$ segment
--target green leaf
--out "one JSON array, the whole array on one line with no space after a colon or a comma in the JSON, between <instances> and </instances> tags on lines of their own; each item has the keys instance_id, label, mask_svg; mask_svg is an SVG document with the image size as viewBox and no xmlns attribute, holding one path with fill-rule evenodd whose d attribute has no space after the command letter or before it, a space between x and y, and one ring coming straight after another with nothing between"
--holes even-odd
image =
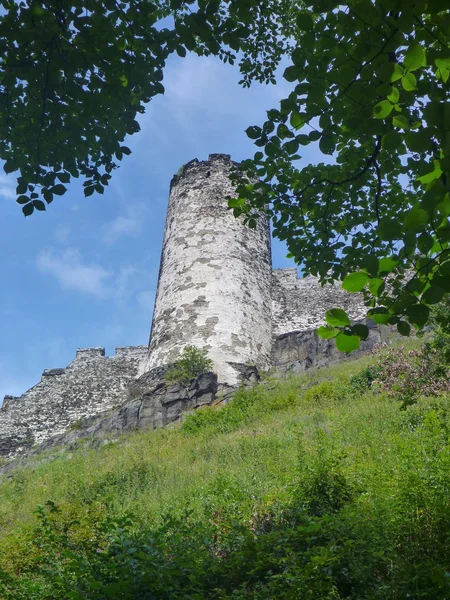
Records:
<instances>
[{"instance_id":1,"label":"green leaf","mask_svg":"<svg viewBox=\"0 0 450 600\"><path fill-rule=\"evenodd\" d=\"M383 325L388 324L389 321L392 315L386 312L382 312L372 313L370 311L368 315L370 319L372 319L376 324Z\"/></svg>"},{"instance_id":2,"label":"green leaf","mask_svg":"<svg viewBox=\"0 0 450 600\"><path fill-rule=\"evenodd\" d=\"M375 277L378 273L379 262L377 257L372 254L368 254L368 255L361 257L361 267L371 275Z\"/></svg>"},{"instance_id":3,"label":"green leaf","mask_svg":"<svg viewBox=\"0 0 450 600\"><path fill-rule=\"evenodd\" d=\"M28 186L26 182L19 182L16 188L16 194L20 195L22 194L26 194L28 190Z\"/></svg>"},{"instance_id":4,"label":"green leaf","mask_svg":"<svg viewBox=\"0 0 450 600\"><path fill-rule=\"evenodd\" d=\"M408 72L416 70L422 67L426 66L426 53L425 48L418 44L413 44L408 50L403 61L403 65Z\"/></svg>"},{"instance_id":5,"label":"green leaf","mask_svg":"<svg viewBox=\"0 0 450 600\"><path fill-rule=\"evenodd\" d=\"M84 189L84 193L85 197L88 197L92 195L95 189L93 185L89 186L86 186Z\"/></svg>"},{"instance_id":6,"label":"green leaf","mask_svg":"<svg viewBox=\"0 0 450 600\"><path fill-rule=\"evenodd\" d=\"M355 350L359 349L361 340L357 335L352 335L342 332L337 335L336 340L336 345L339 350L348 354Z\"/></svg>"},{"instance_id":7,"label":"green leaf","mask_svg":"<svg viewBox=\"0 0 450 600\"><path fill-rule=\"evenodd\" d=\"M427 323L429 316L429 312L430 312L428 307L422 304L417 304L410 307L406 310L406 313L410 322L411 323L419 327L423 327Z\"/></svg>"},{"instance_id":8,"label":"green leaf","mask_svg":"<svg viewBox=\"0 0 450 600\"><path fill-rule=\"evenodd\" d=\"M51 193L57 195L64 195L67 190L67 189L64 185L60 184L58 184L50 188Z\"/></svg>"},{"instance_id":9,"label":"green leaf","mask_svg":"<svg viewBox=\"0 0 450 600\"><path fill-rule=\"evenodd\" d=\"M418 248L422 253L426 254L430 251L434 244L434 240L433 236L425 232L421 234L418 238L417 243Z\"/></svg>"},{"instance_id":10,"label":"green leaf","mask_svg":"<svg viewBox=\"0 0 450 600\"><path fill-rule=\"evenodd\" d=\"M425 185L439 178L442 174L442 170L441 170L439 161L435 160L434 163L434 170L431 172L418 178L418 181Z\"/></svg>"},{"instance_id":11,"label":"green leaf","mask_svg":"<svg viewBox=\"0 0 450 600\"><path fill-rule=\"evenodd\" d=\"M406 73L403 77L401 81L403 87L405 91L413 91L417 89L417 83L415 75L411 73Z\"/></svg>"},{"instance_id":12,"label":"green leaf","mask_svg":"<svg viewBox=\"0 0 450 600\"><path fill-rule=\"evenodd\" d=\"M252 126L247 128L245 132L247 136L251 139L257 139L261 137L262 133L262 131L260 127L254 126Z\"/></svg>"},{"instance_id":13,"label":"green leaf","mask_svg":"<svg viewBox=\"0 0 450 600\"><path fill-rule=\"evenodd\" d=\"M389 81L393 83L394 82L399 80L403 77L404 73L404 69L397 63L391 63L391 71L389 79Z\"/></svg>"},{"instance_id":14,"label":"green leaf","mask_svg":"<svg viewBox=\"0 0 450 600\"><path fill-rule=\"evenodd\" d=\"M310 12L301 12L297 15L296 20L298 28L302 31L309 31L313 29L314 27L314 22Z\"/></svg>"},{"instance_id":15,"label":"green leaf","mask_svg":"<svg viewBox=\"0 0 450 600\"><path fill-rule=\"evenodd\" d=\"M395 220L385 220L380 223L378 230L380 237L384 241L392 241L397 239L401 236L401 232L400 228L398 224Z\"/></svg>"},{"instance_id":16,"label":"green leaf","mask_svg":"<svg viewBox=\"0 0 450 600\"><path fill-rule=\"evenodd\" d=\"M179 45L178 47L177 45L176 51L178 55L179 56L184 58L186 56L187 52L185 47L181 45Z\"/></svg>"},{"instance_id":17,"label":"green leaf","mask_svg":"<svg viewBox=\"0 0 450 600\"><path fill-rule=\"evenodd\" d=\"M17 170L18 167L12 159L8 159L4 164L3 168L6 174L7 173L8 174Z\"/></svg>"},{"instance_id":18,"label":"green leaf","mask_svg":"<svg viewBox=\"0 0 450 600\"><path fill-rule=\"evenodd\" d=\"M409 324L405 321L399 321L397 324L397 329L399 333L403 336L409 336L410 334L411 329Z\"/></svg>"},{"instance_id":19,"label":"green leaf","mask_svg":"<svg viewBox=\"0 0 450 600\"><path fill-rule=\"evenodd\" d=\"M383 100L374 106L373 111L373 116L378 119L383 119L390 115L394 107L392 103L387 100Z\"/></svg>"},{"instance_id":20,"label":"green leaf","mask_svg":"<svg viewBox=\"0 0 450 600\"><path fill-rule=\"evenodd\" d=\"M29 202L29 203L25 205L22 207L22 211L25 216L30 216L34 211L34 207L32 202Z\"/></svg>"},{"instance_id":21,"label":"green leaf","mask_svg":"<svg viewBox=\"0 0 450 600\"><path fill-rule=\"evenodd\" d=\"M406 130L410 128L410 126L409 121L407 117L403 115L395 115L392 120L394 128L395 127L397 127Z\"/></svg>"},{"instance_id":22,"label":"green leaf","mask_svg":"<svg viewBox=\"0 0 450 600\"><path fill-rule=\"evenodd\" d=\"M320 140L319 143L319 147L321 151L323 154L332 155L335 150L335 143L333 139L331 137L323 135Z\"/></svg>"},{"instance_id":23,"label":"green leaf","mask_svg":"<svg viewBox=\"0 0 450 600\"><path fill-rule=\"evenodd\" d=\"M384 257L380 259L379 263L379 267L378 274L380 275L384 275L388 274L394 270L397 266L399 261L391 257Z\"/></svg>"},{"instance_id":24,"label":"green leaf","mask_svg":"<svg viewBox=\"0 0 450 600\"><path fill-rule=\"evenodd\" d=\"M437 59L435 60L435 64L438 68L437 73L436 72L437 77L442 79L445 84L448 80L450 75L450 58L446 58L444 59Z\"/></svg>"},{"instance_id":25,"label":"green leaf","mask_svg":"<svg viewBox=\"0 0 450 600\"><path fill-rule=\"evenodd\" d=\"M340 330L330 326L321 326L316 331L319 337L323 339L331 339L336 337L340 331Z\"/></svg>"},{"instance_id":26,"label":"green leaf","mask_svg":"<svg viewBox=\"0 0 450 600\"><path fill-rule=\"evenodd\" d=\"M45 190L43 193L44 200L49 204L53 201L53 194L49 190Z\"/></svg>"},{"instance_id":27,"label":"green leaf","mask_svg":"<svg viewBox=\"0 0 450 600\"><path fill-rule=\"evenodd\" d=\"M449 276L445 277L446 276L434 276L432 281L432 285L434 284L439 287L443 289L446 292L450 292L450 278Z\"/></svg>"},{"instance_id":28,"label":"green leaf","mask_svg":"<svg viewBox=\"0 0 450 600\"><path fill-rule=\"evenodd\" d=\"M33 207L39 211L45 211L46 209L45 203L43 201L39 200L33 200Z\"/></svg>"},{"instance_id":29,"label":"green leaf","mask_svg":"<svg viewBox=\"0 0 450 600\"><path fill-rule=\"evenodd\" d=\"M342 288L349 292L359 292L363 290L369 280L369 275L362 271L351 273L345 277L342 283Z\"/></svg>"},{"instance_id":30,"label":"green leaf","mask_svg":"<svg viewBox=\"0 0 450 600\"><path fill-rule=\"evenodd\" d=\"M445 294L445 290L438 286L434 279L433 279L430 286L424 293L421 298L421 301L425 302L428 305L436 304L440 302L443 298Z\"/></svg>"},{"instance_id":31,"label":"green leaf","mask_svg":"<svg viewBox=\"0 0 450 600\"><path fill-rule=\"evenodd\" d=\"M408 147L411 151L420 153L429 150L432 142L430 132L429 130L422 128L416 132L412 131L408 131L405 136L405 140Z\"/></svg>"},{"instance_id":32,"label":"green leaf","mask_svg":"<svg viewBox=\"0 0 450 600\"><path fill-rule=\"evenodd\" d=\"M291 56L294 65L298 67L303 67L305 62L304 53L302 49L300 48L295 48Z\"/></svg>"},{"instance_id":33,"label":"green leaf","mask_svg":"<svg viewBox=\"0 0 450 600\"><path fill-rule=\"evenodd\" d=\"M311 141L308 135L301 134L296 136L296 138L300 145L308 145L312 142Z\"/></svg>"},{"instance_id":34,"label":"green leaf","mask_svg":"<svg viewBox=\"0 0 450 600\"><path fill-rule=\"evenodd\" d=\"M369 280L368 286L369 292L375 296L378 296L379 292L381 293L381 287L384 286L384 280L380 278L374 278Z\"/></svg>"},{"instance_id":35,"label":"green leaf","mask_svg":"<svg viewBox=\"0 0 450 600\"><path fill-rule=\"evenodd\" d=\"M65 172L59 172L61 173L56 173L56 177L63 183L69 183L70 181L70 174Z\"/></svg>"},{"instance_id":36,"label":"green leaf","mask_svg":"<svg viewBox=\"0 0 450 600\"><path fill-rule=\"evenodd\" d=\"M419 208L412 208L407 214L405 218L404 223L405 228L414 231L419 231L425 229L428 223L429 219L428 212L423 209Z\"/></svg>"},{"instance_id":37,"label":"green leaf","mask_svg":"<svg viewBox=\"0 0 450 600\"><path fill-rule=\"evenodd\" d=\"M298 151L299 147L299 141L296 139L292 140L291 140L285 144L283 146L286 151L289 155L295 154Z\"/></svg>"},{"instance_id":38,"label":"green leaf","mask_svg":"<svg viewBox=\"0 0 450 600\"><path fill-rule=\"evenodd\" d=\"M398 89L399 88L393 87L387 97L390 102L396 105L400 97L400 93Z\"/></svg>"},{"instance_id":39,"label":"green leaf","mask_svg":"<svg viewBox=\"0 0 450 600\"><path fill-rule=\"evenodd\" d=\"M298 80L302 77L303 73L303 69L304 68L293 65L294 66L287 67L284 72L283 77L289 82L293 82Z\"/></svg>"},{"instance_id":40,"label":"green leaf","mask_svg":"<svg viewBox=\"0 0 450 600\"><path fill-rule=\"evenodd\" d=\"M125 146L121 146L120 149L121 152L125 155L130 155L131 153L131 149Z\"/></svg>"},{"instance_id":41,"label":"green leaf","mask_svg":"<svg viewBox=\"0 0 450 600\"><path fill-rule=\"evenodd\" d=\"M292 111L290 119L290 123L293 128L297 130L301 128L305 122L303 116L299 113L296 111Z\"/></svg>"},{"instance_id":42,"label":"green leaf","mask_svg":"<svg viewBox=\"0 0 450 600\"><path fill-rule=\"evenodd\" d=\"M233 198L228 201L228 206L231 208L238 208L244 206L245 202L246 201L242 198Z\"/></svg>"},{"instance_id":43,"label":"green leaf","mask_svg":"<svg viewBox=\"0 0 450 600\"><path fill-rule=\"evenodd\" d=\"M30 198L28 196L24 195L20 195L20 196L16 198L16 202L19 204L27 204L29 201L30 203Z\"/></svg>"},{"instance_id":44,"label":"green leaf","mask_svg":"<svg viewBox=\"0 0 450 600\"><path fill-rule=\"evenodd\" d=\"M448 261L442 261L440 264L439 269L439 273L447 278L450 278L450 260L446 260Z\"/></svg>"},{"instance_id":45,"label":"green leaf","mask_svg":"<svg viewBox=\"0 0 450 600\"><path fill-rule=\"evenodd\" d=\"M353 325L351 328L352 333L353 333L358 336L362 341L366 340L369 336L369 329L366 325L360 323Z\"/></svg>"},{"instance_id":46,"label":"green leaf","mask_svg":"<svg viewBox=\"0 0 450 600\"><path fill-rule=\"evenodd\" d=\"M326 322L330 325L334 327L341 327L350 325L350 321L348 316L346 312L342 309L338 308L334 308L327 311L325 317Z\"/></svg>"},{"instance_id":47,"label":"green leaf","mask_svg":"<svg viewBox=\"0 0 450 600\"><path fill-rule=\"evenodd\" d=\"M382 148L386 150L396 150L402 145L403 139L401 134L395 131L390 131L382 137Z\"/></svg>"}]
</instances>

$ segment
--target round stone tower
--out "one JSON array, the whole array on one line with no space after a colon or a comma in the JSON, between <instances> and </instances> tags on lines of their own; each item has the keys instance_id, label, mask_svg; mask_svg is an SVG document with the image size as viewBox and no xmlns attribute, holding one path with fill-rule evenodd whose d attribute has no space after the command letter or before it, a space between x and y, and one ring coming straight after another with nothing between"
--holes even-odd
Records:
<instances>
[{"instance_id":1,"label":"round stone tower","mask_svg":"<svg viewBox=\"0 0 450 600\"><path fill-rule=\"evenodd\" d=\"M260 368L269 368L271 356L271 256L269 223L265 217L258 218L257 229L250 229L228 209L226 197L234 193L228 175L233 164L229 155L211 154L208 161L200 162L196 159L188 163L172 180L166 222L158 284L146 370L174 362L187 344L207 350L219 378L219 382L233 384L239 382L239 370L242 365L254 365Z\"/></svg>"}]
</instances>

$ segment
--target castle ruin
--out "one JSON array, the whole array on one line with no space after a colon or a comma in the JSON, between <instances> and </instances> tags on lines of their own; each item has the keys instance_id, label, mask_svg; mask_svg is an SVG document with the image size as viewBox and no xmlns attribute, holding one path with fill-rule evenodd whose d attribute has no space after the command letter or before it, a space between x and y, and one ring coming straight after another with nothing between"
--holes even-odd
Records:
<instances>
[{"instance_id":1,"label":"castle ruin","mask_svg":"<svg viewBox=\"0 0 450 600\"><path fill-rule=\"evenodd\" d=\"M228 174L234 164L228 155L212 154L207 161L191 160L171 182L156 299L149 346L118 348L113 357L106 357L103 348L78 349L75 360L67 367L44 371L40 382L18 398L7 396L0 411L0 455L8 455L62 433L78 420L98 415L122 405L128 399L127 390L139 376L165 367L175 361L186 345L204 348L213 362L219 385L238 386L244 369L251 365L260 370L275 369L300 371L346 358L335 349L333 341L319 339L314 330L323 322L325 310L337 306L344 308L354 321L363 318L366 311L360 295L347 293L338 286L321 286L316 278L299 279L295 268L272 269L269 221L264 215L259 218L255 229L250 229L228 209L227 197L234 193ZM368 342L363 345L362 351L380 340L380 331L374 327Z\"/></svg>"}]
</instances>

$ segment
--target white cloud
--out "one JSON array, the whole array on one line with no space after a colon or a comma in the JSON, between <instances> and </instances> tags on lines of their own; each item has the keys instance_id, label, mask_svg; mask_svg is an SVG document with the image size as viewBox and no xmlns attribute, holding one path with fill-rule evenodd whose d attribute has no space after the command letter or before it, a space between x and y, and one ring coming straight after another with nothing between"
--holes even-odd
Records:
<instances>
[{"instance_id":1,"label":"white cloud","mask_svg":"<svg viewBox=\"0 0 450 600\"><path fill-rule=\"evenodd\" d=\"M142 232L145 221L148 217L149 208L144 203L138 202L127 206L126 211L124 215L120 215L105 225L103 236L104 242L112 244L122 237L127 236L137 236Z\"/></svg>"},{"instance_id":2,"label":"white cloud","mask_svg":"<svg viewBox=\"0 0 450 600\"><path fill-rule=\"evenodd\" d=\"M42 273L53 276L63 289L76 291L93 295L99 298L107 298L113 300L117 305L128 306L132 301L137 301L138 306L146 312L151 312L154 302L155 292L146 288L154 275L141 265L124 265L112 270L107 270L102 265L86 262L77 249L68 248L61 255L53 249L47 249L39 254L36 262L38 270Z\"/></svg>"},{"instance_id":3,"label":"white cloud","mask_svg":"<svg viewBox=\"0 0 450 600\"><path fill-rule=\"evenodd\" d=\"M3 174L0 174L0 196L1 196L7 199L16 199L15 186L15 180L11 177L9 177Z\"/></svg>"},{"instance_id":4,"label":"white cloud","mask_svg":"<svg viewBox=\"0 0 450 600\"><path fill-rule=\"evenodd\" d=\"M142 227L141 223L136 218L129 216L124 216L120 215L106 226L103 238L106 242L113 243L119 239L120 237L139 233Z\"/></svg>"},{"instance_id":5,"label":"white cloud","mask_svg":"<svg viewBox=\"0 0 450 600\"><path fill-rule=\"evenodd\" d=\"M40 253L37 258L37 267L43 273L49 274L56 278L62 287L66 289L70 289L94 295L98 297L104 297L109 294L107 284L113 274L99 265L84 263L81 258L80 253L75 249L68 248L62 255L57 255L51 250L46 250Z\"/></svg>"}]
</instances>

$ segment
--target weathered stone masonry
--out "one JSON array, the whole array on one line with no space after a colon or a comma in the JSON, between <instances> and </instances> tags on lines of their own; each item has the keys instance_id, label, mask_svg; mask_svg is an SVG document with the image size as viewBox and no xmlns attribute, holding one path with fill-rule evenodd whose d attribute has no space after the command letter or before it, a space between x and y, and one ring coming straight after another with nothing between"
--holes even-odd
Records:
<instances>
[{"instance_id":1,"label":"weathered stone masonry","mask_svg":"<svg viewBox=\"0 0 450 600\"><path fill-rule=\"evenodd\" d=\"M43 441L49 437L63 432L73 423L84 417L102 412L124 401L128 385L139 375L139 369L146 355L147 346L117 348L114 356L106 358L104 348L95 348L79 349L74 360L65 368L44 370L40 382L18 398L7 396L0 412L0 455L6 455L26 448Z\"/></svg>"},{"instance_id":2,"label":"weathered stone masonry","mask_svg":"<svg viewBox=\"0 0 450 600\"><path fill-rule=\"evenodd\" d=\"M150 344L146 370L174 361L182 348L188 344L207 349L210 357L213 361L220 381L236 384L239 376L232 363L253 364L261 368L269 368L271 360L271 257L269 224L266 218L259 219L257 228L253 230L243 225L241 220L234 218L227 205L226 197L234 193L228 177L232 163L228 155L211 155L208 162L192 161L185 166L182 175L174 178L171 186Z\"/></svg>"},{"instance_id":3,"label":"weathered stone masonry","mask_svg":"<svg viewBox=\"0 0 450 600\"><path fill-rule=\"evenodd\" d=\"M319 339L314 331L323 321L324 312L335 305L345 308L353 320L359 320L365 315L365 308L359 295L346 293L338 285L322 287L314 277L299 279L296 269L272 269L269 224L265 217L259 217L256 230L248 228L228 210L226 197L234 192L227 175L234 164L228 155L213 154L204 162L193 160L172 180L168 207L156 300L149 346L117 348L114 356L106 357L103 348L81 349L67 368L45 370L40 382L18 398L6 397L0 412L0 455L10 456L51 438L68 440L65 430L85 422L87 433L145 426L162 426L177 418L184 410L217 401L230 387L248 379L249 366L299 371L341 360L345 357L336 351L333 341ZM202 382L186 390L168 388L161 380L163 371L188 344L206 349L213 362L217 377L207 390ZM381 339L381 332L375 326L362 350L368 349Z\"/></svg>"}]
</instances>

